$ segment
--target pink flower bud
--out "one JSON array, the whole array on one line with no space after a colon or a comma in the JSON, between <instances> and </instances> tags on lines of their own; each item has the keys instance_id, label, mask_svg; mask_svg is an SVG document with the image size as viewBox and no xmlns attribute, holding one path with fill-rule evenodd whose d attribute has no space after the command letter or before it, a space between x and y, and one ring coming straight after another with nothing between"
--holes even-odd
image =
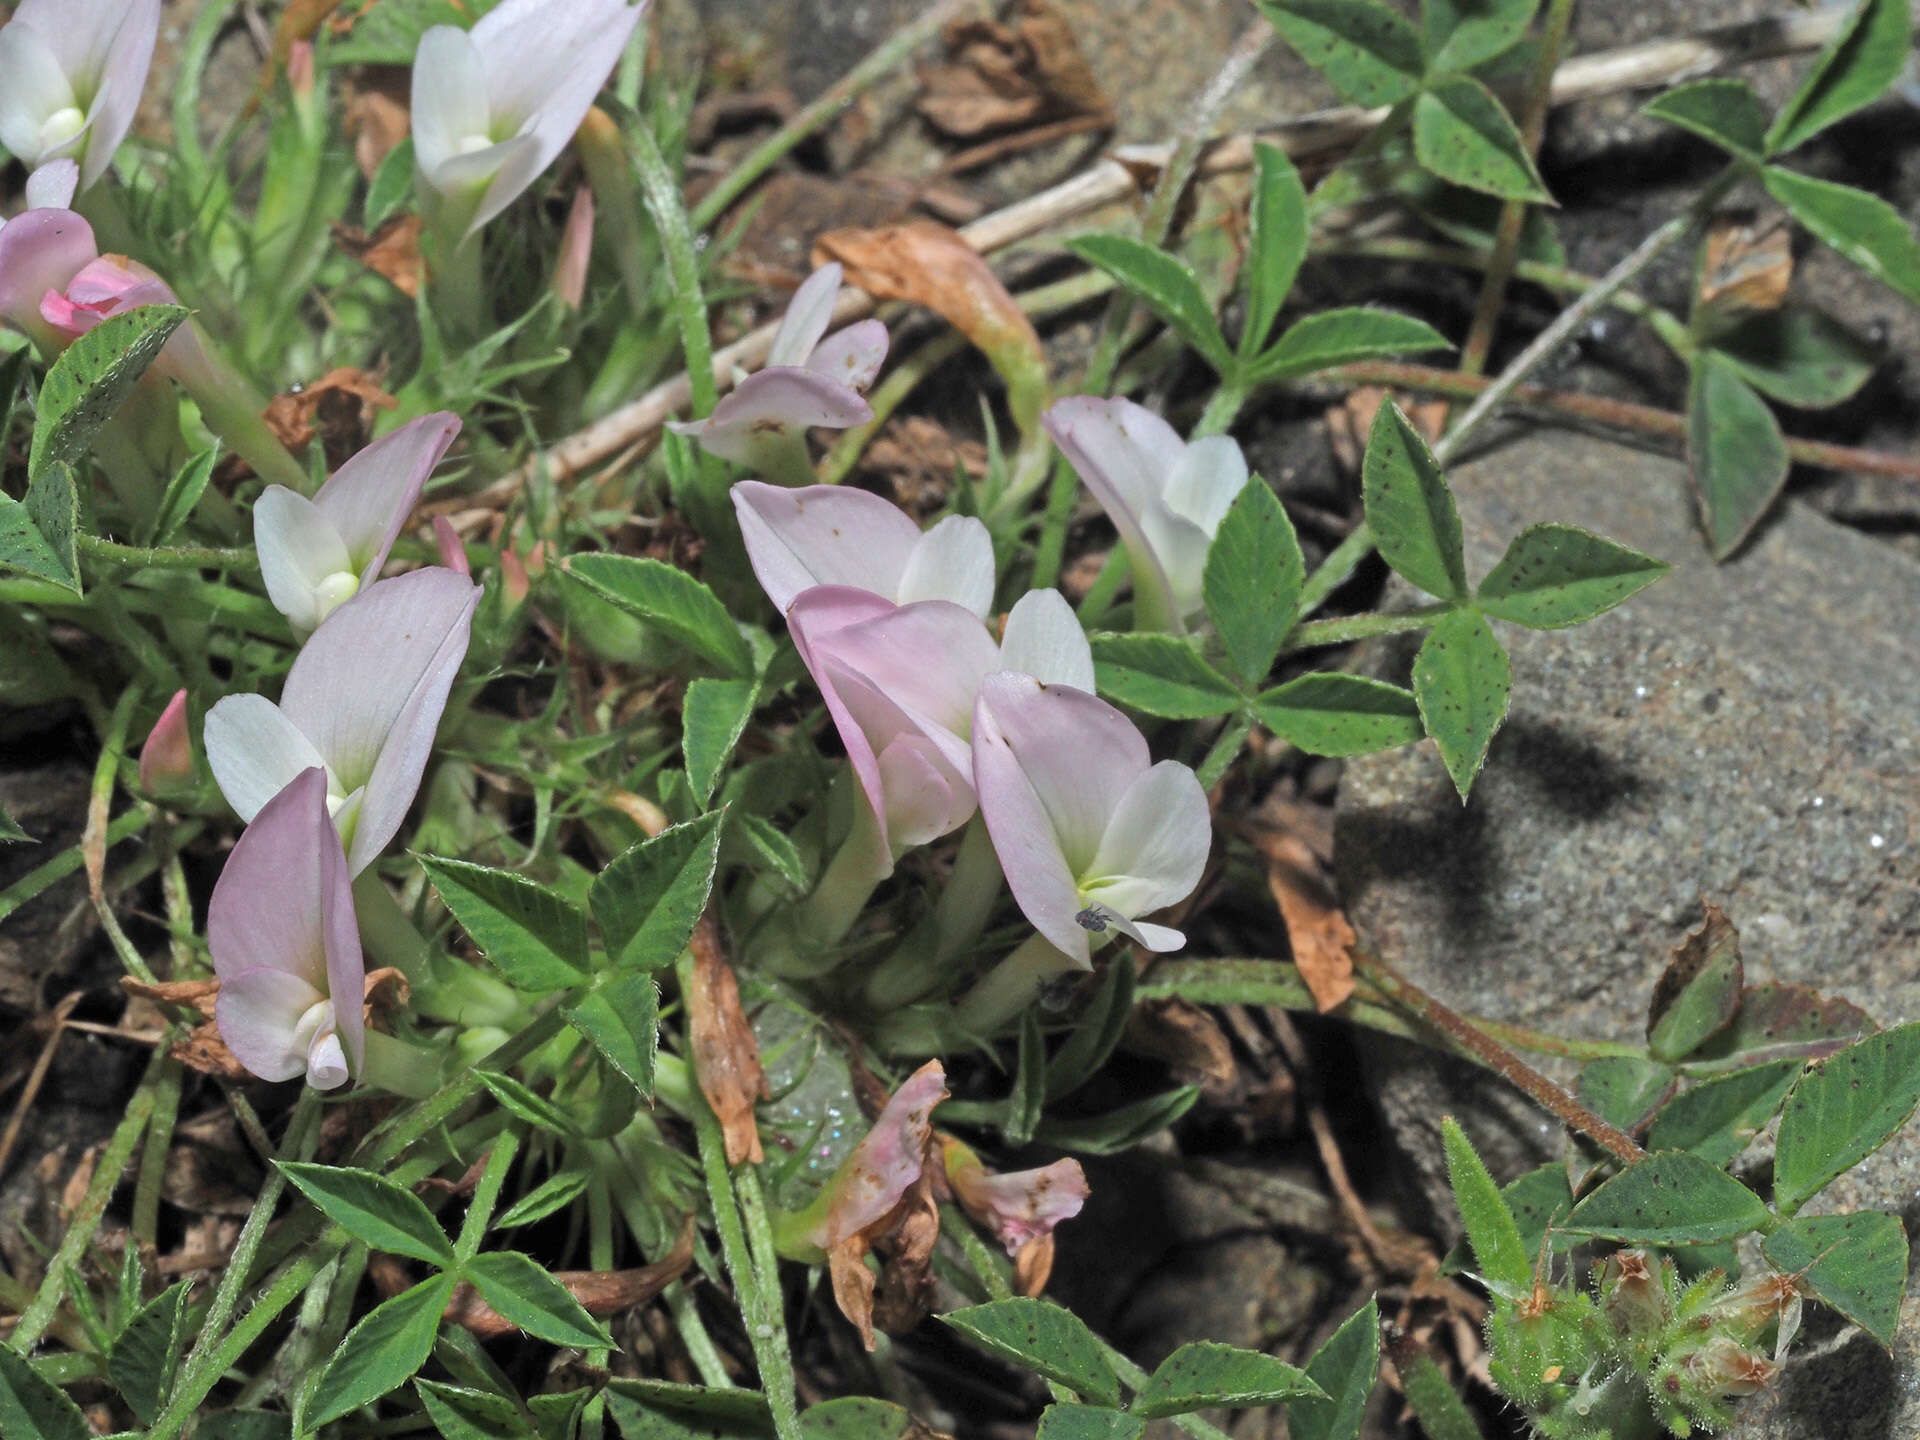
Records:
<instances>
[{"instance_id":1,"label":"pink flower bud","mask_svg":"<svg viewBox=\"0 0 1920 1440\"><path fill-rule=\"evenodd\" d=\"M463 541L448 518L443 515L435 515L433 524L441 565L463 576L470 576L471 570Z\"/></svg>"},{"instance_id":2,"label":"pink flower bud","mask_svg":"<svg viewBox=\"0 0 1920 1440\"><path fill-rule=\"evenodd\" d=\"M290 89L297 100L306 101L312 97L315 87L315 61L313 44L307 40L296 40L292 45L287 56L286 73Z\"/></svg>"},{"instance_id":3,"label":"pink flower bud","mask_svg":"<svg viewBox=\"0 0 1920 1440\"><path fill-rule=\"evenodd\" d=\"M192 777L194 771L187 715L187 692L183 689L176 692L161 713L140 752L139 778L142 788L152 794Z\"/></svg>"},{"instance_id":4,"label":"pink flower bud","mask_svg":"<svg viewBox=\"0 0 1920 1440\"><path fill-rule=\"evenodd\" d=\"M1083 1169L1076 1160L1064 1159L1039 1169L1007 1173L990 1172L971 1148L953 1137L941 1135L942 1155L947 1180L963 1209L975 1220L988 1227L1010 1256L1016 1254L1029 1242L1049 1235L1057 1224L1078 1214L1090 1194Z\"/></svg>"},{"instance_id":5,"label":"pink flower bud","mask_svg":"<svg viewBox=\"0 0 1920 1440\"><path fill-rule=\"evenodd\" d=\"M530 590L530 579L526 565L515 550L503 549L500 555L500 567L502 578L502 590L509 603L516 607L524 602Z\"/></svg>"},{"instance_id":6,"label":"pink flower bud","mask_svg":"<svg viewBox=\"0 0 1920 1440\"><path fill-rule=\"evenodd\" d=\"M550 287L562 306L571 311L579 310L584 300L592 247L595 216L595 197L590 186L582 185L576 190L563 231L559 253Z\"/></svg>"}]
</instances>

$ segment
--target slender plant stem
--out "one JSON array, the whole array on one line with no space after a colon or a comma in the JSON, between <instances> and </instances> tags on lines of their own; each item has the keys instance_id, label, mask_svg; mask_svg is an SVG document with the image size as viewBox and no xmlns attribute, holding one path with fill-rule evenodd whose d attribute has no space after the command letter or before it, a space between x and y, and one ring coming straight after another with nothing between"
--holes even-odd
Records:
<instances>
[{"instance_id":1,"label":"slender plant stem","mask_svg":"<svg viewBox=\"0 0 1920 1440\"><path fill-rule=\"evenodd\" d=\"M509 1126L494 1142L481 1175L477 1182L455 1245L455 1254L462 1265L472 1260L479 1250L519 1146L520 1134L518 1126Z\"/></svg>"},{"instance_id":2,"label":"slender plant stem","mask_svg":"<svg viewBox=\"0 0 1920 1440\"><path fill-rule=\"evenodd\" d=\"M251 548L169 547L140 547L127 545L77 531L74 538L80 552L92 559L128 568L182 570L222 569L258 573L257 553Z\"/></svg>"},{"instance_id":3,"label":"slender plant stem","mask_svg":"<svg viewBox=\"0 0 1920 1440\"><path fill-rule=\"evenodd\" d=\"M695 230L707 229L758 179L807 138L837 120L860 96L891 72L954 19L979 5L979 0L941 0L918 19L898 30L831 86L787 120L778 131L747 154L696 206L691 217Z\"/></svg>"},{"instance_id":4,"label":"slender plant stem","mask_svg":"<svg viewBox=\"0 0 1920 1440\"><path fill-rule=\"evenodd\" d=\"M1213 394L1191 434L1191 440L1227 432L1250 396L1250 387L1236 379L1229 379L1222 382Z\"/></svg>"},{"instance_id":5,"label":"slender plant stem","mask_svg":"<svg viewBox=\"0 0 1920 1440\"><path fill-rule=\"evenodd\" d=\"M1305 578L1296 607L1297 618L1307 616L1320 607L1354 572L1374 547L1372 532L1364 520Z\"/></svg>"},{"instance_id":6,"label":"slender plant stem","mask_svg":"<svg viewBox=\"0 0 1920 1440\"><path fill-rule=\"evenodd\" d=\"M1427 628L1455 608L1451 603L1440 602L1401 612L1373 612L1299 624L1287 637L1284 653Z\"/></svg>"},{"instance_id":7,"label":"slender plant stem","mask_svg":"<svg viewBox=\"0 0 1920 1440\"><path fill-rule=\"evenodd\" d=\"M1519 249L1529 206L1525 199L1511 198L1505 201L1498 218L1492 247L1468 335L1461 349L1460 372L1477 375L1483 370L1490 351ZM1551 101L1552 80L1565 44L1573 8L1573 0L1551 0L1521 115L1522 140L1529 155L1538 154Z\"/></svg>"},{"instance_id":8,"label":"slender plant stem","mask_svg":"<svg viewBox=\"0 0 1920 1440\"><path fill-rule=\"evenodd\" d=\"M1210 790L1224 775L1239 754L1252 727L1252 722L1243 715L1237 714L1229 717L1225 726L1213 743L1198 769L1197 776L1203 789Z\"/></svg>"},{"instance_id":9,"label":"slender plant stem","mask_svg":"<svg viewBox=\"0 0 1920 1440\"><path fill-rule=\"evenodd\" d=\"M137 1175L130 1224L132 1238L145 1258L151 1258L157 1247L158 1214L162 1188L181 1099L184 1071L180 1063L168 1057L162 1060L154 1086L155 1101ZM169 1047L158 1047L162 1054Z\"/></svg>"},{"instance_id":10,"label":"slender plant stem","mask_svg":"<svg viewBox=\"0 0 1920 1440\"><path fill-rule=\"evenodd\" d=\"M194 1377L208 1362L235 1310L287 1182L277 1164L270 1169L237 1240L198 1332L198 1338L177 1372L183 1377ZM279 1149L281 1158L298 1158L314 1130L320 1107L319 1092L304 1086Z\"/></svg>"},{"instance_id":11,"label":"slender plant stem","mask_svg":"<svg viewBox=\"0 0 1920 1440\"><path fill-rule=\"evenodd\" d=\"M679 187L650 129L643 125L633 127L629 139L645 202L659 233L668 264L695 419L711 414L719 392L714 375L712 342L701 284L697 238L681 199Z\"/></svg>"},{"instance_id":12,"label":"slender plant stem","mask_svg":"<svg viewBox=\"0 0 1920 1440\"><path fill-rule=\"evenodd\" d=\"M1567 1128L1584 1135L1629 1166L1646 1155L1633 1139L1582 1104L1566 1090L1524 1062L1478 1026L1414 984L1385 961L1358 949L1353 952L1355 971L1373 984L1381 993L1502 1076L1561 1121Z\"/></svg>"},{"instance_id":13,"label":"slender plant stem","mask_svg":"<svg viewBox=\"0 0 1920 1440\"><path fill-rule=\"evenodd\" d=\"M69 1277L73 1275L99 1224L106 1207L139 1140L149 1124L156 1105L156 1081L165 1059L165 1046L156 1047L147 1070L122 1119L96 1159L92 1175L59 1246L48 1263L42 1283L16 1325L9 1342L15 1353L29 1354L49 1326L64 1295Z\"/></svg>"},{"instance_id":14,"label":"slender plant stem","mask_svg":"<svg viewBox=\"0 0 1920 1440\"><path fill-rule=\"evenodd\" d=\"M1665 252L1692 232L1746 172L1738 162L1728 165L1683 212L1658 227L1593 286L1558 315L1476 399L1434 447L1435 458L1443 467L1458 456L1467 442L1510 398L1532 373L1578 333L1616 292L1629 284Z\"/></svg>"},{"instance_id":15,"label":"slender plant stem","mask_svg":"<svg viewBox=\"0 0 1920 1440\"><path fill-rule=\"evenodd\" d=\"M697 1143L724 1260L732 1281L779 1440L799 1440L800 1434L791 1365L777 1284L770 1295L756 1269L726 1160L723 1139L717 1118L696 1088L690 1102Z\"/></svg>"}]
</instances>

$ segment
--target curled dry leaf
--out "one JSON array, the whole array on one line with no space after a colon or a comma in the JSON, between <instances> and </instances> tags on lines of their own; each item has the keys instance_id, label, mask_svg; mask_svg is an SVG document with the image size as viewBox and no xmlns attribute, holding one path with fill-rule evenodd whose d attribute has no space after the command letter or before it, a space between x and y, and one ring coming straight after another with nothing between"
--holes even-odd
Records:
<instances>
[{"instance_id":1,"label":"curled dry leaf","mask_svg":"<svg viewBox=\"0 0 1920 1440\"><path fill-rule=\"evenodd\" d=\"M685 1220L670 1252L648 1266L614 1271L559 1271L552 1274L591 1316L604 1317L616 1315L648 1303L687 1271L693 1260L694 1225L691 1215ZM462 1283L453 1291L443 1317L463 1326L480 1339L487 1340L513 1333L519 1328L488 1306L470 1283Z\"/></svg>"},{"instance_id":2,"label":"curled dry leaf","mask_svg":"<svg viewBox=\"0 0 1920 1440\"><path fill-rule=\"evenodd\" d=\"M418 296L424 272L420 243L423 221L419 215L393 215L383 222L371 236L359 228L338 223L334 227L335 239L341 250L386 279L410 299Z\"/></svg>"},{"instance_id":3,"label":"curled dry leaf","mask_svg":"<svg viewBox=\"0 0 1920 1440\"><path fill-rule=\"evenodd\" d=\"M691 989L685 998L690 1019L694 1070L702 1092L721 1124L729 1164L761 1163L763 1155L754 1108L757 1101L770 1098L770 1088L759 1055L756 1039L742 1008L736 978L722 950L717 921L710 907L696 924L690 943L693 959Z\"/></svg>"},{"instance_id":4,"label":"curled dry leaf","mask_svg":"<svg viewBox=\"0 0 1920 1440\"><path fill-rule=\"evenodd\" d=\"M340 367L295 392L275 396L268 404L263 417L278 439L296 453L320 434L330 471L363 447L370 432L375 409L391 409L398 403L377 384L372 374L350 367Z\"/></svg>"},{"instance_id":5,"label":"curled dry leaf","mask_svg":"<svg viewBox=\"0 0 1920 1440\"><path fill-rule=\"evenodd\" d=\"M221 1037L215 1021L207 1020L196 1027L184 1038L174 1044L169 1051L170 1056L196 1072L218 1078L240 1081L252 1079L251 1074L230 1051Z\"/></svg>"},{"instance_id":6,"label":"curled dry leaf","mask_svg":"<svg viewBox=\"0 0 1920 1440\"><path fill-rule=\"evenodd\" d=\"M1383 387L1363 385L1325 413L1329 442L1336 463L1345 474L1356 476L1360 473L1367 439L1380 406L1391 394ZM1430 446L1438 440L1448 414L1448 402L1403 394L1392 396Z\"/></svg>"},{"instance_id":7,"label":"curled dry leaf","mask_svg":"<svg viewBox=\"0 0 1920 1440\"><path fill-rule=\"evenodd\" d=\"M1793 271L1791 232L1784 212L1761 216L1750 213L1717 215L1710 225L1703 247L1697 297L1699 306L1722 318L1779 308L1787 298Z\"/></svg>"},{"instance_id":8,"label":"curled dry leaf","mask_svg":"<svg viewBox=\"0 0 1920 1440\"><path fill-rule=\"evenodd\" d=\"M390 90L376 83L369 87L356 89L345 105L343 127L353 142L355 161L364 178L371 180L381 164L410 133L410 116L406 93L397 84Z\"/></svg>"},{"instance_id":9,"label":"curled dry leaf","mask_svg":"<svg viewBox=\"0 0 1920 1440\"><path fill-rule=\"evenodd\" d=\"M954 325L988 358L1007 386L1009 406L1023 434L1036 424L1047 397L1047 367L1040 340L1030 320L979 254L950 227L924 221L867 230L841 229L820 236L814 245L813 263L841 262L846 282L882 299L907 301L933 310Z\"/></svg>"},{"instance_id":10,"label":"curled dry leaf","mask_svg":"<svg viewBox=\"0 0 1920 1440\"><path fill-rule=\"evenodd\" d=\"M189 1006L211 1015L211 1002L220 990L220 981L216 978L183 981L145 982L131 976L121 977L120 985L128 994L166 1005Z\"/></svg>"},{"instance_id":11,"label":"curled dry leaf","mask_svg":"<svg viewBox=\"0 0 1920 1440\"><path fill-rule=\"evenodd\" d=\"M1165 1061L1179 1081L1200 1086L1211 1103L1233 1104L1241 1095L1240 1073L1230 1043L1218 1023L1207 1011L1184 1000L1173 997L1139 1003L1128 1020L1125 1040L1129 1048Z\"/></svg>"},{"instance_id":12,"label":"curled dry leaf","mask_svg":"<svg viewBox=\"0 0 1920 1440\"><path fill-rule=\"evenodd\" d=\"M1033 1238L1022 1245L1014 1258L1014 1286L1018 1293L1029 1298L1036 1298L1043 1294L1053 1266L1055 1257L1055 1238L1050 1232Z\"/></svg>"},{"instance_id":13,"label":"curled dry leaf","mask_svg":"<svg viewBox=\"0 0 1920 1440\"><path fill-rule=\"evenodd\" d=\"M892 1213L890 1226L874 1238L873 1248L881 1263L880 1275L872 1296L872 1327L896 1337L910 1331L933 1312L936 1286L930 1260L939 1235L939 1213L933 1190L937 1166L925 1164L919 1178ZM871 1349L870 1333L864 1331ZM869 1274L863 1264L859 1272Z\"/></svg>"},{"instance_id":14,"label":"curled dry leaf","mask_svg":"<svg viewBox=\"0 0 1920 1440\"><path fill-rule=\"evenodd\" d=\"M1111 116L1112 110L1065 19L1045 0L1024 0L1018 18L1006 25L991 19L963 20L948 27L945 36L951 62L921 68L919 112L947 136L964 139L1060 116Z\"/></svg>"},{"instance_id":15,"label":"curled dry leaf","mask_svg":"<svg viewBox=\"0 0 1920 1440\"><path fill-rule=\"evenodd\" d=\"M1267 863L1268 883L1287 929L1294 962L1322 1014L1345 1002L1354 989L1352 949L1358 937L1339 906L1318 860L1305 842L1290 834L1269 830L1256 831L1256 840Z\"/></svg>"}]
</instances>

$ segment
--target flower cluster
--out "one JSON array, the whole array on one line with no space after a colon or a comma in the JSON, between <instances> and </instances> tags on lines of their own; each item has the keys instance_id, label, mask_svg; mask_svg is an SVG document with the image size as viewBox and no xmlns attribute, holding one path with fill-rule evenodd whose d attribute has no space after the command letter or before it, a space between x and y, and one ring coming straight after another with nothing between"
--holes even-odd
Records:
<instances>
[{"instance_id":1,"label":"flower cluster","mask_svg":"<svg viewBox=\"0 0 1920 1440\"><path fill-rule=\"evenodd\" d=\"M271 486L255 507L256 544L270 595L298 632L312 631L287 676L278 704L259 694L228 695L207 712L203 734L208 765L228 802L249 823L217 882L209 911L208 942L221 988L215 1014L224 1041L244 1066L266 1079L286 1079L304 1073L315 1088L331 1088L364 1073L366 1045L361 1013L362 963L351 886L397 832L418 790L454 680L465 657L480 588L455 568L432 567L385 580L375 579L428 474L459 430L451 415L431 415L401 428L356 455L310 499Z\"/></svg>"},{"instance_id":2,"label":"flower cluster","mask_svg":"<svg viewBox=\"0 0 1920 1440\"><path fill-rule=\"evenodd\" d=\"M925 535L892 505L866 492L823 485L790 490L746 480L732 489L750 559L765 592L784 609L795 644L821 692L858 781L862 811L849 846L868 840L868 883L884 878L902 852L958 829L979 811L1016 901L1064 967L1088 967L1093 946L1115 932L1160 952L1185 943L1179 932L1140 918L1185 898L1199 881L1210 843L1209 806L1192 770L1173 762L1151 763L1146 740L1124 714L1095 696L1090 646L1072 610L1057 590L1031 591L1013 606L998 642L982 623L995 584L991 540L981 521L951 516Z\"/></svg>"}]
</instances>

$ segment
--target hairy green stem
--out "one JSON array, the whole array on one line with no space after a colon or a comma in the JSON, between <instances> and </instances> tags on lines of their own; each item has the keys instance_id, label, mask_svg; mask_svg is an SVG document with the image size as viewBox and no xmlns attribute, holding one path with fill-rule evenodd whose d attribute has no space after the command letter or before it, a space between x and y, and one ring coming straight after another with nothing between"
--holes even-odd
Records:
<instances>
[{"instance_id":1,"label":"hairy green stem","mask_svg":"<svg viewBox=\"0 0 1920 1440\"><path fill-rule=\"evenodd\" d=\"M479 1250L519 1146L520 1132L518 1126L508 1126L493 1143L480 1178L477 1182L455 1245L455 1255L462 1265L472 1260ZM611 1268L610 1260L604 1268Z\"/></svg>"},{"instance_id":2,"label":"hairy green stem","mask_svg":"<svg viewBox=\"0 0 1920 1440\"><path fill-rule=\"evenodd\" d=\"M1299 624L1289 633L1283 654L1315 647L1347 643L1361 639L1401 633L1428 628L1456 608L1451 602L1439 602L1400 612L1372 612Z\"/></svg>"},{"instance_id":3,"label":"hairy green stem","mask_svg":"<svg viewBox=\"0 0 1920 1440\"><path fill-rule=\"evenodd\" d=\"M171 547L142 547L126 545L78 531L74 537L77 549L91 559L137 570L160 569L183 570L225 569L249 573L258 573L258 558L253 548Z\"/></svg>"},{"instance_id":4,"label":"hairy green stem","mask_svg":"<svg viewBox=\"0 0 1920 1440\"><path fill-rule=\"evenodd\" d=\"M700 279L699 246L676 181L650 129L636 125L629 137L645 203L659 233L668 265L695 419L710 415L718 397L709 324Z\"/></svg>"},{"instance_id":5,"label":"hairy green stem","mask_svg":"<svg viewBox=\"0 0 1920 1440\"><path fill-rule=\"evenodd\" d=\"M1346 582L1374 548L1373 534L1363 519L1321 562L1305 579L1296 606L1296 617L1303 618L1317 609L1342 585Z\"/></svg>"}]
</instances>

